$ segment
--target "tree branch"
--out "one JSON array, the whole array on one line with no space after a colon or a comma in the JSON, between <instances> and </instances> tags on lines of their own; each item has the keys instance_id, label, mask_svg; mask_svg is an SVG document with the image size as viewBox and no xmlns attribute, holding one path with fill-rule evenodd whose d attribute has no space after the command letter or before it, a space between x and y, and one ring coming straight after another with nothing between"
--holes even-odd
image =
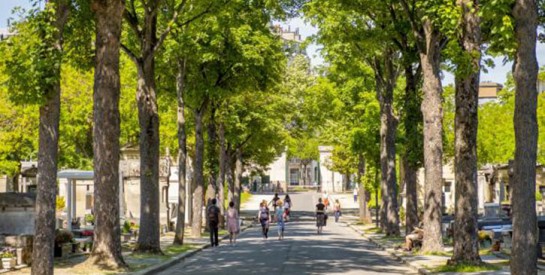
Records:
<instances>
[{"instance_id":1,"label":"tree branch","mask_svg":"<svg viewBox=\"0 0 545 275\"><path fill-rule=\"evenodd\" d=\"M408 17L409 21L414 33L420 41L424 41L424 36L421 29L416 21L414 17L414 12L412 12L407 2L407 0L400 0L400 2L403 8L407 14L407 19Z\"/></svg>"},{"instance_id":2,"label":"tree branch","mask_svg":"<svg viewBox=\"0 0 545 275\"><path fill-rule=\"evenodd\" d=\"M196 20L201 17L210 12L212 7L212 3L210 3L207 8L203 11L199 13L193 17L189 19L182 23L178 24L176 24L180 27L185 26Z\"/></svg>"},{"instance_id":3,"label":"tree branch","mask_svg":"<svg viewBox=\"0 0 545 275\"><path fill-rule=\"evenodd\" d=\"M130 0L130 8L131 10L128 9L129 7L126 7L125 12L124 10L123 16L131 28L135 33L138 37L141 37L141 32L138 27L138 19L134 5L134 0Z\"/></svg>"},{"instance_id":4,"label":"tree branch","mask_svg":"<svg viewBox=\"0 0 545 275\"><path fill-rule=\"evenodd\" d=\"M120 46L122 50L126 53L133 62L138 63L139 61L139 59L134 52L130 50L127 46L122 43L120 43Z\"/></svg>"},{"instance_id":5,"label":"tree branch","mask_svg":"<svg viewBox=\"0 0 545 275\"><path fill-rule=\"evenodd\" d=\"M167 25L167 27L159 37L159 38L152 52L156 52L162 45L175 24L182 10L185 6L187 2L187 0L182 0L179 4L175 9L174 13L171 19Z\"/></svg>"}]
</instances>

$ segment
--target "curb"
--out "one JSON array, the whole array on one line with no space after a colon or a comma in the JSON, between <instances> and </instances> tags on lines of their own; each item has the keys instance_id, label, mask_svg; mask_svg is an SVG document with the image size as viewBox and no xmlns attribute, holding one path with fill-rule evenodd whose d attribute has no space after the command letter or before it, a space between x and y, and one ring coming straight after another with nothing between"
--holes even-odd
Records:
<instances>
[{"instance_id":1,"label":"curb","mask_svg":"<svg viewBox=\"0 0 545 275\"><path fill-rule=\"evenodd\" d=\"M425 268L424 268L411 263L412 262L408 261L401 256L392 251L388 251L386 247L383 246L373 239L369 237L366 236L364 232L358 229L352 224L347 224L350 228L362 236L363 239L373 244L378 248L382 250L387 252L392 257L410 267L419 273L419 274L426 275L432 274L433 273Z\"/></svg>"},{"instance_id":2,"label":"curb","mask_svg":"<svg viewBox=\"0 0 545 275\"><path fill-rule=\"evenodd\" d=\"M182 253L182 254L177 255L166 261L156 265L153 265L149 267L139 271L131 273L127 273L125 274L142 275L152 275L164 270L176 264L182 260L192 256L201 251L211 246L208 242L207 244L203 244L197 247L196 249ZM254 226L254 224L251 224L241 229L239 234L250 228ZM229 237L228 233L219 238L221 242Z\"/></svg>"}]
</instances>

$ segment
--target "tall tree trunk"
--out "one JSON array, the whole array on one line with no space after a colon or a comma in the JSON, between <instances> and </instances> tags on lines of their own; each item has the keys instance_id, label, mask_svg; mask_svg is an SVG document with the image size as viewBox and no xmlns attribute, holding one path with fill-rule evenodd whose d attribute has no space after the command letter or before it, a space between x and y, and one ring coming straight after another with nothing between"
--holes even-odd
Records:
<instances>
[{"instance_id":1,"label":"tall tree trunk","mask_svg":"<svg viewBox=\"0 0 545 275\"><path fill-rule=\"evenodd\" d=\"M160 244L159 189L159 147L160 143L159 130L159 120L157 100L156 96L154 47L157 43L157 36L156 32L157 22L157 13L146 9L144 18L145 26L142 32L143 38L141 45L142 58L137 60L138 81L137 88L137 100L140 131L140 138L139 142L140 152L140 195L141 199L140 210L140 230L137 243L135 250L139 252L161 253Z\"/></svg>"},{"instance_id":2,"label":"tall tree trunk","mask_svg":"<svg viewBox=\"0 0 545 275\"><path fill-rule=\"evenodd\" d=\"M306 161L302 161L302 173L301 173L303 181L303 186L306 186L307 183L306 178L307 165Z\"/></svg>"},{"instance_id":3,"label":"tall tree trunk","mask_svg":"<svg viewBox=\"0 0 545 275\"><path fill-rule=\"evenodd\" d=\"M92 5L95 10L96 34L96 56L94 83L94 106L93 111L94 125L93 129L94 177L94 211L96 223L94 230L93 250L89 262L102 268L117 269L127 267L121 253L120 226L120 207L119 194L120 190L119 173L119 167L120 147L119 143L120 129L120 116L119 109L120 87L119 58L122 18L124 7L124 2L119 0L99 1L95 0Z\"/></svg>"},{"instance_id":4,"label":"tall tree trunk","mask_svg":"<svg viewBox=\"0 0 545 275\"><path fill-rule=\"evenodd\" d=\"M234 171L234 167L233 156L234 152L231 150L231 146L232 145L228 144L226 152L225 169L227 178L228 194L228 201L230 202L234 202L235 192L235 185L234 178L235 180Z\"/></svg>"},{"instance_id":5,"label":"tall tree trunk","mask_svg":"<svg viewBox=\"0 0 545 275\"><path fill-rule=\"evenodd\" d=\"M418 209L417 180L417 172L422 160L422 133L419 126L422 124L422 113L420 109L421 101L421 97L418 92L418 87L419 71L414 72L413 64L409 63L405 67L405 75L406 83L404 99L404 121L406 141L404 154L402 158L403 164L403 179L405 184L406 204L406 233L412 232L419 222Z\"/></svg>"},{"instance_id":6,"label":"tall tree trunk","mask_svg":"<svg viewBox=\"0 0 545 275\"><path fill-rule=\"evenodd\" d=\"M187 139L186 130L185 107L184 95L185 87L186 63L186 59L180 59L177 64L178 70L176 81L177 81L177 115L178 133L177 131L179 149L178 158L179 173L178 174L178 197L177 220L174 238L174 244L182 245L184 241L185 225L186 184L187 164Z\"/></svg>"},{"instance_id":7,"label":"tall tree trunk","mask_svg":"<svg viewBox=\"0 0 545 275\"><path fill-rule=\"evenodd\" d=\"M358 159L357 181L358 191L359 213L360 220L365 223L371 223L371 217L370 212L367 206L367 194L365 186L363 182L362 183L362 178L366 172L365 169L365 159L363 154L359 154Z\"/></svg>"},{"instance_id":8,"label":"tall tree trunk","mask_svg":"<svg viewBox=\"0 0 545 275\"><path fill-rule=\"evenodd\" d=\"M243 169L242 154L242 150L240 146L236 149L236 153L235 174L234 195L234 199L235 205L238 211L240 211L241 203L241 193L242 177Z\"/></svg>"},{"instance_id":9,"label":"tall tree trunk","mask_svg":"<svg viewBox=\"0 0 545 275\"><path fill-rule=\"evenodd\" d=\"M60 82L60 66L56 66L51 70L54 81L44 89L46 99L39 109L39 137L38 160L37 189L35 230L32 255L33 263L31 273L34 275L48 275L53 274L54 255L55 221L57 178L58 145L60 110L60 95L61 91ZM55 8L55 20L51 24L57 29L53 38L45 38L44 42L53 47L58 54L62 54L62 38L64 27L68 17L69 1L65 0L53 1Z\"/></svg>"},{"instance_id":10,"label":"tall tree trunk","mask_svg":"<svg viewBox=\"0 0 545 275\"><path fill-rule=\"evenodd\" d=\"M203 122L203 118L206 111L207 100L206 99L201 107L195 111L195 135L196 139L194 168L194 181L195 187L193 199L194 200L193 209L192 236L196 238L200 238L202 227L203 202L204 182L203 168L204 160L204 143Z\"/></svg>"},{"instance_id":11,"label":"tall tree trunk","mask_svg":"<svg viewBox=\"0 0 545 275\"><path fill-rule=\"evenodd\" d=\"M536 0L517 0L512 12L515 20L515 35L517 43L517 47L513 69L513 74L516 88L514 121L516 146L515 153L513 181L511 185L512 194L513 224L513 246L510 266L512 274L537 274L536 264L537 260L537 233L535 199L536 165L536 159L538 128L536 115L537 101L537 80L538 66L536 58L536 31L538 20Z\"/></svg>"},{"instance_id":12,"label":"tall tree trunk","mask_svg":"<svg viewBox=\"0 0 545 275\"><path fill-rule=\"evenodd\" d=\"M413 231L415 226L417 226L419 222L418 209L417 183L417 168L413 166L408 162L411 162L404 157L404 176L406 192L406 232L407 234Z\"/></svg>"},{"instance_id":13,"label":"tall tree trunk","mask_svg":"<svg viewBox=\"0 0 545 275\"><path fill-rule=\"evenodd\" d=\"M423 74L423 89L424 95L421 109L423 114L424 128L424 164L425 172L424 215L423 219L424 227L424 236L422 250L424 252L434 252L443 250L443 245L441 228L442 210L442 186L443 182L442 163L442 155L443 151L442 142L442 89L440 76L441 44L441 35L433 28L431 20L425 20L423 24L425 36L425 48L420 50L420 57Z\"/></svg>"},{"instance_id":14,"label":"tall tree trunk","mask_svg":"<svg viewBox=\"0 0 545 275\"><path fill-rule=\"evenodd\" d=\"M227 156L226 156L225 131L224 124L220 122L219 129L220 150L219 155L219 168L217 184L218 185L219 201L218 205L220 209L220 227L224 229L225 225L223 219L225 212L225 185L226 163Z\"/></svg>"},{"instance_id":15,"label":"tall tree trunk","mask_svg":"<svg viewBox=\"0 0 545 275\"><path fill-rule=\"evenodd\" d=\"M480 47L481 43L480 34L480 19L478 15L478 0L463 0L458 2L462 10L462 37L458 42L461 48L472 57L468 72L463 75L456 75L455 132L455 215L453 235L454 243L453 255L448 264L468 263L481 264L479 253L478 238L477 234L478 228L477 220L478 210L477 167L477 141L478 119L478 96L481 52Z\"/></svg>"},{"instance_id":16,"label":"tall tree trunk","mask_svg":"<svg viewBox=\"0 0 545 275\"><path fill-rule=\"evenodd\" d=\"M206 200L207 202L212 199L217 197L216 196L218 189L216 181L217 179L217 168L218 164L217 162L216 137L216 133L215 114L216 110L213 106L210 111L210 120L207 125L208 135L207 157L208 161L207 163L209 172L208 183L206 193Z\"/></svg>"},{"instance_id":17,"label":"tall tree trunk","mask_svg":"<svg viewBox=\"0 0 545 275\"><path fill-rule=\"evenodd\" d=\"M20 163L19 161L19 166L18 170L19 172L17 172L12 176L10 178L10 185L8 188L9 191L14 192L19 192L19 179L21 174L20 174Z\"/></svg>"},{"instance_id":18,"label":"tall tree trunk","mask_svg":"<svg viewBox=\"0 0 545 275\"><path fill-rule=\"evenodd\" d=\"M375 63L375 72L377 95L380 105L381 122L380 135L380 153L381 175L381 188L382 196L380 213L381 219L381 227L386 235L399 235L400 232L397 199L396 158L396 150L395 146L396 132L398 121L394 114L393 105L393 93L397 77L397 73L394 68L393 59L393 53L387 51L384 58L386 60L384 66L377 61Z\"/></svg>"}]
</instances>

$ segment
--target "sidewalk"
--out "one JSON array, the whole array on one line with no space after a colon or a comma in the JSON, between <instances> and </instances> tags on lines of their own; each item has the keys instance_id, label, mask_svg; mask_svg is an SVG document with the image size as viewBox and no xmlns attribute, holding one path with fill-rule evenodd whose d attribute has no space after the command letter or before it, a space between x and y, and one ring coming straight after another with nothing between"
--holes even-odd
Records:
<instances>
[{"instance_id":1,"label":"sidewalk","mask_svg":"<svg viewBox=\"0 0 545 275\"><path fill-rule=\"evenodd\" d=\"M347 225L361 235L363 239L368 241L374 244L378 247L386 251L395 258L410 266L421 274L459 274L459 272L441 272L445 267L446 262L452 257L452 246L446 246L444 252L439 255L427 255L416 252L406 252L400 249L395 249L404 244L404 237L394 237L396 238L387 237L383 234L378 232L374 225L364 225L357 223L357 217L344 217L350 219ZM498 269L499 270L492 270L476 272L469 272L465 274L510 274L509 264L509 260L501 256L488 251L489 250L481 249L481 259L486 263ZM545 274L541 269L538 274Z\"/></svg>"}]
</instances>

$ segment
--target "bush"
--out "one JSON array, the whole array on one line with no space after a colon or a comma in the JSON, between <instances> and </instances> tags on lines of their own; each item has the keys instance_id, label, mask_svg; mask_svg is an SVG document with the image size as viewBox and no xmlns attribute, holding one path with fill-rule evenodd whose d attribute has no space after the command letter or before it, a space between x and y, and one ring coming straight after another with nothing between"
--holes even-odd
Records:
<instances>
[{"instance_id":1,"label":"bush","mask_svg":"<svg viewBox=\"0 0 545 275\"><path fill-rule=\"evenodd\" d=\"M131 227L131 223L130 225L129 221L125 221L121 229L123 234L130 234L132 230Z\"/></svg>"},{"instance_id":2,"label":"bush","mask_svg":"<svg viewBox=\"0 0 545 275\"><path fill-rule=\"evenodd\" d=\"M62 229L56 231L55 242L57 244L62 244L71 242L73 238L73 233L67 230L62 230Z\"/></svg>"},{"instance_id":3,"label":"bush","mask_svg":"<svg viewBox=\"0 0 545 275\"><path fill-rule=\"evenodd\" d=\"M536 202L537 201L542 201L543 197L542 199L542 195L539 191L535 193Z\"/></svg>"},{"instance_id":4,"label":"bush","mask_svg":"<svg viewBox=\"0 0 545 275\"><path fill-rule=\"evenodd\" d=\"M15 256L15 249L8 247L4 247L0 252L0 258L14 258Z\"/></svg>"},{"instance_id":5,"label":"bush","mask_svg":"<svg viewBox=\"0 0 545 275\"><path fill-rule=\"evenodd\" d=\"M488 231L482 230L478 232L478 236L479 242L488 241L492 242L492 237L490 236L490 232Z\"/></svg>"},{"instance_id":6,"label":"bush","mask_svg":"<svg viewBox=\"0 0 545 275\"><path fill-rule=\"evenodd\" d=\"M61 196L58 196L56 199L56 210L59 211L63 211L65 209L66 205L65 198Z\"/></svg>"},{"instance_id":7,"label":"bush","mask_svg":"<svg viewBox=\"0 0 545 275\"><path fill-rule=\"evenodd\" d=\"M93 224L95 220L95 218L93 214L86 214L84 218L86 219L84 220L88 223L92 223Z\"/></svg>"}]
</instances>

